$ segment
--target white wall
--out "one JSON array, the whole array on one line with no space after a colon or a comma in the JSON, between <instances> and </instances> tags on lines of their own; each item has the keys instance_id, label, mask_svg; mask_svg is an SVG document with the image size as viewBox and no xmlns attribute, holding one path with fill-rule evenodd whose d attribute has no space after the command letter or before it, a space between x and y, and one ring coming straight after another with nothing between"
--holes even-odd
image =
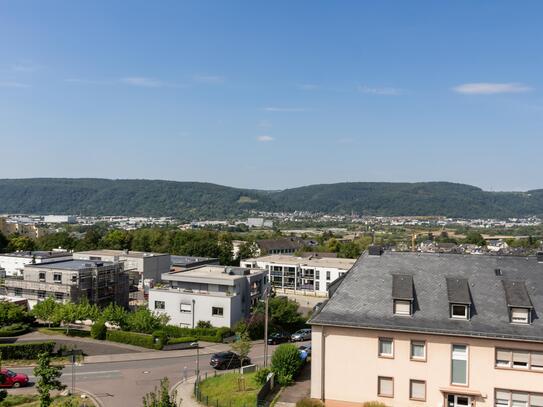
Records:
<instances>
[{"instance_id":1,"label":"white wall","mask_svg":"<svg viewBox=\"0 0 543 407\"><path fill-rule=\"evenodd\" d=\"M202 295L180 292L174 289L170 290L166 289L149 289L149 310L164 313L170 317L170 324L180 326L192 327L193 321L193 311L194 313L194 326L200 321L209 321L214 327L232 327L244 316L242 311L241 300L241 296ZM223 307L223 313L222 317L212 315L212 307ZM165 301L165 310L155 309L155 301ZM181 303L191 305L192 312L181 312ZM192 310L193 301L194 299L194 307Z\"/></svg>"},{"instance_id":2,"label":"white wall","mask_svg":"<svg viewBox=\"0 0 543 407\"><path fill-rule=\"evenodd\" d=\"M0 255L0 268L4 268L7 276L22 276L23 271L25 265L32 263L32 258L28 257L8 256L4 255ZM35 264L40 264L67 260L71 260L72 256L69 252L65 256L49 258L41 258L37 257L35 260Z\"/></svg>"}]
</instances>

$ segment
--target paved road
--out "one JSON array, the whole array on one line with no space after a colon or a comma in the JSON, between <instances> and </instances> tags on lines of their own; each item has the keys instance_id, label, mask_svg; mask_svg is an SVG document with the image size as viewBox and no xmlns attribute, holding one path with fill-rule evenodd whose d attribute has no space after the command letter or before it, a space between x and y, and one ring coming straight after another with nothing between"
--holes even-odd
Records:
<instances>
[{"instance_id":1,"label":"paved road","mask_svg":"<svg viewBox=\"0 0 543 407\"><path fill-rule=\"evenodd\" d=\"M190 377L195 374L197 362L196 356L168 357L168 353L164 351L165 359L142 360L123 362L111 362L88 364L75 367L75 386L93 394L101 401L104 407L132 406L136 407L142 405L142 397L159 385L161 378L168 377L171 386L186 377ZM255 344L250 355L253 362L257 364L263 364L264 355L263 344ZM209 365L209 355L200 356L200 369L201 373L214 371ZM63 370L62 382L71 387L71 375L72 369L70 365ZM14 368L15 371L28 374L33 382L32 368ZM14 393L31 391L30 388L9 391ZM269 355L273 352L275 346L270 346ZM209 353L213 349L207 348L204 352Z\"/></svg>"}]
</instances>

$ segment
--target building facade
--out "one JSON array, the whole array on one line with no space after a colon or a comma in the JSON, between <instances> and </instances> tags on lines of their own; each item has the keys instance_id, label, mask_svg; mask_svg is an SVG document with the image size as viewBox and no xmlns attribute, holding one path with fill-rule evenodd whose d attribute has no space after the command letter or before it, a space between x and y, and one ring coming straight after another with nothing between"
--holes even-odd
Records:
<instances>
[{"instance_id":1,"label":"building facade","mask_svg":"<svg viewBox=\"0 0 543 407\"><path fill-rule=\"evenodd\" d=\"M0 267L5 269L6 276L22 276L23 274L24 267L29 264L39 264L62 261L68 260L72 260L72 254L64 250L54 250L52 251L22 251L11 253L0 254Z\"/></svg>"},{"instance_id":2,"label":"building facade","mask_svg":"<svg viewBox=\"0 0 543 407\"><path fill-rule=\"evenodd\" d=\"M328 289L333 282L340 277L346 274L355 263L355 259L348 259L316 256L310 257L298 257L286 255L271 255L250 259L245 259L240 262L241 266L251 268L258 268L266 271L270 282L276 291L284 293L309 294L321 296L327 296Z\"/></svg>"},{"instance_id":3,"label":"building facade","mask_svg":"<svg viewBox=\"0 0 543 407\"><path fill-rule=\"evenodd\" d=\"M170 324L185 327L195 327L199 321L208 321L215 327L232 327L239 321L249 316L251 307L261 298L265 283L265 273L261 271L252 271L246 268L207 265L180 272L173 271L164 275L162 287L149 289L149 309L156 312L167 314L170 318Z\"/></svg>"},{"instance_id":4,"label":"building facade","mask_svg":"<svg viewBox=\"0 0 543 407\"><path fill-rule=\"evenodd\" d=\"M543 259L442 254L400 253L384 253L372 256L365 254L339 285L330 299L312 319L312 370L311 397L322 399L330 406L359 406L368 401L379 401L389 406L417 406L466 407L481 406L538 407L543 405L543 324L538 316L543 312Z\"/></svg>"}]
</instances>

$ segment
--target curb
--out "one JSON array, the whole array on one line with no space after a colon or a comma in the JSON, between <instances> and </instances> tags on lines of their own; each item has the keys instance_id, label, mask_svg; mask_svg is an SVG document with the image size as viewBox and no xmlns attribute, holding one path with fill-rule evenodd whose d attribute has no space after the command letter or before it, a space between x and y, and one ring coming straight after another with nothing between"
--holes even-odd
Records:
<instances>
[{"instance_id":1,"label":"curb","mask_svg":"<svg viewBox=\"0 0 543 407\"><path fill-rule=\"evenodd\" d=\"M97 407L101 407L105 406L103 404L96 395L88 391L76 387L75 390L81 393L82 394L84 394L90 399L94 402Z\"/></svg>"}]
</instances>

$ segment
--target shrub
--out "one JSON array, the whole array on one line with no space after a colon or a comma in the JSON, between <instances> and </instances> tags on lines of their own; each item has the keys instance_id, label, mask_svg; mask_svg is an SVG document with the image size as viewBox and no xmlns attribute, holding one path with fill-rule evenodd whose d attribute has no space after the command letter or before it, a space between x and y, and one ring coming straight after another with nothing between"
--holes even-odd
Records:
<instances>
[{"instance_id":1,"label":"shrub","mask_svg":"<svg viewBox=\"0 0 543 407\"><path fill-rule=\"evenodd\" d=\"M363 403L363 407L387 407L386 404L383 403L378 401L369 401Z\"/></svg>"},{"instance_id":2,"label":"shrub","mask_svg":"<svg viewBox=\"0 0 543 407\"><path fill-rule=\"evenodd\" d=\"M210 321L206 321L200 320L197 324L197 328L213 328L213 327Z\"/></svg>"},{"instance_id":3,"label":"shrub","mask_svg":"<svg viewBox=\"0 0 543 407\"><path fill-rule=\"evenodd\" d=\"M282 386L286 386L292 383L295 376L298 372L302 364L302 361L300 357L299 352L296 346L292 344L282 344L277 348L273 354L271 363L272 369L277 376L278 383Z\"/></svg>"},{"instance_id":4,"label":"shrub","mask_svg":"<svg viewBox=\"0 0 543 407\"><path fill-rule=\"evenodd\" d=\"M10 344L0 344L0 355L1 359L37 359L39 354L46 352L47 353L52 354L55 346L55 342L51 341L47 342L30 342Z\"/></svg>"},{"instance_id":5,"label":"shrub","mask_svg":"<svg viewBox=\"0 0 543 407\"><path fill-rule=\"evenodd\" d=\"M209 342L214 342L219 343L223 342L223 339L229 336L233 335L233 331L229 328L225 327L219 328L184 328L171 325L166 325L160 330L166 333L169 338L193 337L195 340L199 340Z\"/></svg>"},{"instance_id":6,"label":"shrub","mask_svg":"<svg viewBox=\"0 0 543 407\"><path fill-rule=\"evenodd\" d=\"M100 320L98 321L97 321L92 325L90 334L92 338L100 340L102 340L106 339L107 329L106 324L105 326L105 321L101 320Z\"/></svg>"},{"instance_id":7,"label":"shrub","mask_svg":"<svg viewBox=\"0 0 543 407\"><path fill-rule=\"evenodd\" d=\"M308 398L303 398L296 403L296 407L324 407L324 405L321 400Z\"/></svg>"},{"instance_id":8,"label":"shrub","mask_svg":"<svg viewBox=\"0 0 543 407\"><path fill-rule=\"evenodd\" d=\"M139 346L151 349L162 349L162 343L155 343L154 337L151 335L132 332L115 330L111 330L106 332L106 339L110 341L128 344Z\"/></svg>"},{"instance_id":9,"label":"shrub","mask_svg":"<svg viewBox=\"0 0 543 407\"><path fill-rule=\"evenodd\" d=\"M15 323L10 325L4 326L0 328L0 337L5 337L18 336L27 333L30 329L28 325L27 324L19 323Z\"/></svg>"},{"instance_id":10,"label":"shrub","mask_svg":"<svg viewBox=\"0 0 543 407\"><path fill-rule=\"evenodd\" d=\"M258 384L262 386L266 383L267 377L271 371L271 369L267 368L262 368L255 373L255 380Z\"/></svg>"}]
</instances>

